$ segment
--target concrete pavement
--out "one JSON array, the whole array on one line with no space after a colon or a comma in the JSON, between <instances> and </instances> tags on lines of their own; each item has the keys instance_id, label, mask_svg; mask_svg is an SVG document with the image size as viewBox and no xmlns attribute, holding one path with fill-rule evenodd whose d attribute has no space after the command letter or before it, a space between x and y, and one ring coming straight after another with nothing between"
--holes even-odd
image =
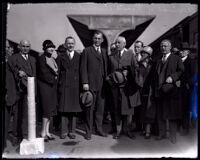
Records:
<instances>
[{"instance_id":1,"label":"concrete pavement","mask_svg":"<svg viewBox=\"0 0 200 160\"><path fill-rule=\"evenodd\" d=\"M25 156L19 155L19 146L14 148L8 140L8 145L9 153L3 154L3 158L47 158L129 158L162 157L189 157L194 158L197 154L198 149L197 148L197 129L192 129L189 135L185 136L180 136L178 132L177 137L177 143L173 144L167 139L159 141L155 141L153 136L149 141L145 139L136 132L136 138L137 139L133 140L123 135L119 140L114 140L111 135L105 138L97 135L92 135L92 140L88 141L84 139L84 131L80 129L76 129L76 136L77 136L75 140L71 140L68 138L64 139L60 139L59 134L55 133L56 140L45 143L45 150L44 154L36 155L31 155Z\"/></svg>"}]
</instances>

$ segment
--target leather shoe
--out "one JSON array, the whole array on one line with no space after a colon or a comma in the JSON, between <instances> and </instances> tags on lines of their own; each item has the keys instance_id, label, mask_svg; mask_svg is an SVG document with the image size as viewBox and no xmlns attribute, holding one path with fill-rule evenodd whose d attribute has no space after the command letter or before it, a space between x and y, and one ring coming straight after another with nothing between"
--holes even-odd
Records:
<instances>
[{"instance_id":1,"label":"leather shoe","mask_svg":"<svg viewBox=\"0 0 200 160\"><path fill-rule=\"evenodd\" d=\"M159 141L165 138L165 136L158 136L154 139L158 141Z\"/></svg>"},{"instance_id":2,"label":"leather shoe","mask_svg":"<svg viewBox=\"0 0 200 160\"><path fill-rule=\"evenodd\" d=\"M176 144L176 137L170 136L169 139L172 144Z\"/></svg>"},{"instance_id":3,"label":"leather shoe","mask_svg":"<svg viewBox=\"0 0 200 160\"><path fill-rule=\"evenodd\" d=\"M86 140L91 140L91 134L86 134L85 137Z\"/></svg>"},{"instance_id":4,"label":"leather shoe","mask_svg":"<svg viewBox=\"0 0 200 160\"><path fill-rule=\"evenodd\" d=\"M127 136L132 139L134 139L132 140L136 139L136 136L131 132L127 132Z\"/></svg>"},{"instance_id":5,"label":"leather shoe","mask_svg":"<svg viewBox=\"0 0 200 160\"><path fill-rule=\"evenodd\" d=\"M113 135L113 139L120 139L120 133L116 133Z\"/></svg>"},{"instance_id":6,"label":"leather shoe","mask_svg":"<svg viewBox=\"0 0 200 160\"><path fill-rule=\"evenodd\" d=\"M64 139L68 136L64 134L63 134L61 136L60 134L60 139Z\"/></svg>"},{"instance_id":7,"label":"leather shoe","mask_svg":"<svg viewBox=\"0 0 200 160\"><path fill-rule=\"evenodd\" d=\"M71 133L69 133L68 136L70 139L75 139L76 137L77 136Z\"/></svg>"},{"instance_id":8,"label":"leather shoe","mask_svg":"<svg viewBox=\"0 0 200 160\"><path fill-rule=\"evenodd\" d=\"M54 138L52 135L47 135L48 140L55 140L55 136Z\"/></svg>"},{"instance_id":9,"label":"leather shoe","mask_svg":"<svg viewBox=\"0 0 200 160\"><path fill-rule=\"evenodd\" d=\"M107 134L105 132L101 131L97 131L97 134L103 137L107 137Z\"/></svg>"},{"instance_id":10,"label":"leather shoe","mask_svg":"<svg viewBox=\"0 0 200 160\"><path fill-rule=\"evenodd\" d=\"M144 137L146 139L150 139L151 137L151 135L147 133L146 133Z\"/></svg>"}]
</instances>

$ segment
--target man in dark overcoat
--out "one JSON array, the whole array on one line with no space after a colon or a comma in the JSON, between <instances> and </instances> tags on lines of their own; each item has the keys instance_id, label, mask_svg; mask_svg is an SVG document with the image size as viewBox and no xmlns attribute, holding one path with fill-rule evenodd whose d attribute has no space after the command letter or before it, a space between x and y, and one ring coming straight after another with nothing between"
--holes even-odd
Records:
<instances>
[{"instance_id":1,"label":"man in dark overcoat","mask_svg":"<svg viewBox=\"0 0 200 160\"><path fill-rule=\"evenodd\" d=\"M10 41L6 40L5 59L6 64L5 79L5 102L4 123L4 133L3 148L4 151L4 148L6 153L8 151L6 147L7 147L7 143L6 142L8 135L10 123L10 120L13 113L15 117L15 111L17 107L16 103L19 98L19 97L17 94L16 89L17 85L16 85L14 77L12 73L12 71L7 62L8 62L8 59L12 56L14 52L14 48L13 47L9 42ZM14 123L13 125L12 132L15 132L15 121L12 122ZM13 145L15 145L14 141L15 137L13 137L12 142Z\"/></svg>"},{"instance_id":2,"label":"man in dark overcoat","mask_svg":"<svg viewBox=\"0 0 200 160\"><path fill-rule=\"evenodd\" d=\"M192 90L193 82L194 69L193 68L192 60L189 56L190 52L188 49L184 49L183 51L180 51L180 56L184 65L185 70L180 79L180 94L181 102L180 100L181 110L181 124L180 122L182 129L182 133L183 135L187 135L189 133L189 129L190 113L190 95Z\"/></svg>"},{"instance_id":3,"label":"man in dark overcoat","mask_svg":"<svg viewBox=\"0 0 200 160\"><path fill-rule=\"evenodd\" d=\"M108 67L109 65L109 67L108 71L110 75L116 71L122 71L123 75L127 78L127 82L124 87L112 86L111 87L112 97L112 107L111 111L112 121L114 131L114 135L113 138L116 139L120 138L120 133L122 129L122 118L124 118L123 132L127 134L130 138L134 139L135 138L134 134L131 133L132 119L132 115L134 114L134 108L137 106L141 105L139 90L142 84L142 82L139 75L139 66L135 58L132 50L128 50L125 48L126 44L126 41L124 37L120 36L116 39L116 44L117 52L114 54L109 56Z\"/></svg>"},{"instance_id":4,"label":"man in dark overcoat","mask_svg":"<svg viewBox=\"0 0 200 160\"><path fill-rule=\"evenodd\" d=\"M91 138L92 129L93 125L93 113L94 115L94 119L96 130L98 135L105 137L107 136L104 132L102 128L102 124L104 111L104 81L107 74L107 55L106 50L101 47L101 45L103 41L103 35L102 33L98 31L94 33L93 38L93 45L84 49L81 55L80 77L81 79L81 87L84 91L88 91L89 90L93 92L94 97L94 101L92 106L85 109L86 121L86 134L85 138L88 140L92 139Z\"/></svg>"},{"instance_id":5,"label":"man in dark overcoat","mask_svg":"<svg viewBox=\"0 0 200 160\"><path fill-rule=\"evenodd\" d=\"M8 59L8 66L10 69L14 77L16 85L17 85L16 91L19 96L19 100L17 101L18 105L17 111L16 111L18 116L15 117L17 118L13 120L17 122L17 133L16 137L18 137L19 143L21 139L27 136L28 132L28 122L27 124L28 116L28 112L27 107L28 109L27 98L27 76L34 77L36 76L36 61L34 57L29 54L31 45L29 41L27 40L21 40L19 44L19 53L15 54Z\"/></svg>"},{"instance_id":6,"label":"man in dark overcoat","mask_svg":"<svg viewBox=\"0 0 200 160\"><path fill-rule=\"evenodd\" d=\"M135 112L133 118L134 123L135 121L135 129L133 130L137 131L141 131L142 127L141 119L141 115L140 117L142 111L141 110L141 106L139 106L135 108ZM142 55L141 52L143 50L144 44L142 41L138 40L134 43L134 52L137 63L138 62L139 64L142 59Z\"/></svg>"},{"instance_id":7,"label":"man in dark overcoat","mask_svg":"<svg viewBox=\"0 0 200 160\"><path fill-rule=\"evenodd\" d=\"M58 91L59 104L58 107L59 112L61 112L61 133L60 137L61 139L65 139L67 135L70 139L74 139L76 138L75 134L76 124L76 113L81 112L81 109L79 101L80 89L79 73L80 63L80 54L75 51L74 52L75 43L75 39L70 36L66 38L64 45L60 45L58 52L59 52L58 61L59 66L60 70L59 74Z\"/></svg>"},{"instance_id":8,"label":"man in dark overcoat","mask_svg":"<svg viewBox=\"0 0 200 160\"><path fill-rule=\"evenodd\" d=\"M164 138L166 135L166 129L169 129L169 139L172 143L176 143L176 138L177 120L180 119L180 113L179 98L177 87L178 86L177 82L180 78L184 70L184 66L182 62L180 57L171 53L171 42L168 40L163 40L160 45L161 52L163 56L162 57L162 58L157 60L156 65L155 78L155 82L153 88L154 95L156 100L157 114L158 125L159 131L159 135L156 139L156 140L160 140Z\"/></svg>"}]
</instances>

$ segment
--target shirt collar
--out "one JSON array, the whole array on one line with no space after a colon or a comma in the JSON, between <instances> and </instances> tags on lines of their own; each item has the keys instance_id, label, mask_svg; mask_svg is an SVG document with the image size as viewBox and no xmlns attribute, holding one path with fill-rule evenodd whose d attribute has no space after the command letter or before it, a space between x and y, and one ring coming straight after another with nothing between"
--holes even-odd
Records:
<instances>
[{"instance_id":1,"label":"shirt collar","mask_svg":"<svg viewBox=\"0 0 200 160\"><path fill-rule=\"evenodd\" d=\"M186 56L180 59L182 59L182 62L184 62L187 58L189 56Z\"/></svg>"},{"instance_id":2,"label":"shirt collar","mask_svg":"<svg viewBox=\"0 0 200 160\"><path fill-rule=\"evenodd\" d=\"M96 51L98 47L99 48L101 51L101 47L100 46L96 47L98 46L93 45Z\"/></svg>"},{"instance_id":3,"label":"shirt collar","mask_svg":"<svg viewBox=\"0 0 200 160\"><path fill-rule=\"evenodd\" d=\"M68 50L67 53L70 54L70 57L73 58L74 54L74 50L70 52Z\"/></svg>"},{"instance_id":4,"label":"shirt collar","mask_svg":"<svg viewBox=\"0 0 200 160\"><path fill-rule=\"evenodd\" d=\"M25 60L29 57L28 54L25 54L21 53L22 56Z\"/></svg>"},{"instance_id":5,"label":"shirt collar","mask_svg":"<svg viewBox=\"0 0 200 160\"><path fill-rule=\"evenodd\" d=\"M165 56L165 60L167 60L171 53L171 52L167 53ZM164 55L163 56L164 58Z\"/></svg>"},{"instance_id":6,"label":"shirt collar","mask_svg":"<svg viewBox=\"0 0 200 160\"><path fill-rule=\"evenodd\" d=\"M128 49L124 48L120 51L121 57L125 51L128 51L126 50Z\"/></svg>"}]
</instances>

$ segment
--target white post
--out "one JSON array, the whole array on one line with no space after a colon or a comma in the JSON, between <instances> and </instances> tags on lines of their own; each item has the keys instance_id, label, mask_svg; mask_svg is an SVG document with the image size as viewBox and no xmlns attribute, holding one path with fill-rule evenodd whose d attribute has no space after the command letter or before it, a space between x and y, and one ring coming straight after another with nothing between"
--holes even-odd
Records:
<instances>
[{"instance_id":1,"label":"white post","mask_svg":"<svg viewBox=\"0 0 200 160\"><path fill-rule=\"evenodd\" d=\"M28 93L27 97L28 103L28 140L30 141L35 139L36 137L36 119L35 102L35 78L33 77L28 77L28 81L27 88Z\"/></svg>"},{"instance_id":2,"label":"white post","mask_svg":"<svg viewBox=\"0 0 200 160\"><path fill-rule=\"evenodd\" d=\"M20 145L20 155L41 154L42 153L44 153L44 138L36 138L36 122L35 97L35 77L28 77L27 89L28 111L28 139L23 139L23 140Z\"/></svg>"}]
</instances>

